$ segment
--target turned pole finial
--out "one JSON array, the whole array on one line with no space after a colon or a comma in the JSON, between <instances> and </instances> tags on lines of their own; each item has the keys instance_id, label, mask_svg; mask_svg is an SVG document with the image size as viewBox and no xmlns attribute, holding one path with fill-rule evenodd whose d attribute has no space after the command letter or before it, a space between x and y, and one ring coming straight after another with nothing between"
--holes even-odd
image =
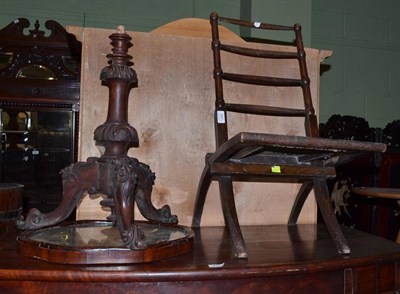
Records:
<instances>
[{"instance_id":1,"label":"turned pole finial","mask_svg":"<svg viewBox=\"0 0 400 294\"><path fill-rule=\"evenodd\" d=\"M126 33L125 32L125 27L123 25L119 25L117 28L117 33L122 34Z\"/></svg>"}]
</instances>

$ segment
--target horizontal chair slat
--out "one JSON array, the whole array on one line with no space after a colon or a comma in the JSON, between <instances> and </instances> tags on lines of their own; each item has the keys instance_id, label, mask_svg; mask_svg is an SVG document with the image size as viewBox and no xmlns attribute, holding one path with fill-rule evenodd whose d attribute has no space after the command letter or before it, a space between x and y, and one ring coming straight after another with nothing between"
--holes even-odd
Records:
<instances>
[{"instance_id":1,"label":"horizontal chair slat","mask_svg":"<svg viewBox=\"0 0 400 294\"><path fill-rule=\"evenodd\" d=\"M265 58L286 59L297 59L298 57L297 53L295 52L288 52L282 51L282 52L266 50L250 48L243 47L230 45L221 44L220 49L227 52L238 54L246 56L261 58Z\"/></svg>"},{"instance_id":2,"label":"horizontal chair slat","mask_svg":"<svg viewBox=\"0 0 400 294\"><path fill-rule=\"evenodd\" d=\"M321 138L298 136L288 136L282 135L246 132L242 132L234 136L229 140L230 144L237 144L239 141L245 145L249 145L253 144L269 146L275 145L276 146L283 146L289 148L311 149L320 150L345 151L366 152L386 152L386 145L382 143L347 140Z\"/></svg>"},{"instance_id":3,"label":"horizontal chair slat","mask_svg":"<svg viewBox=\"0 0 400 294\"><path fill-rule=\"evenodd\" d=\"M261 29L280 30L294 30L294 28L290 26L277 25L264 23L255 22L240 20L233 19L219 16L219 21L243 26L257 28Z\"/></svg>"},{"instance_id":4,"label":"horizontal chair slat","mask_svg":"<svg viewBox=\"0 0 400 294\"><path fill-rule=\"evenodd\" d=\"M277 86L296 87L301 86L301 80L299 79L292 79L272 77L259 76L239 74L227 73L223 73L222 75L222 79L231 81L256 85L273 86Z\"/></svg>"},{"instance_id":5,"label":"horizontal chair slat","mask_svg":"<svg viewBox=\"0 0 400 294\"><path fill-rule=\"evenodd\" d=\"M259 115L282 116L287 117L303 117L307 114L304 109L296 109L276 107L260 105L241 104L237 104L227 103L225 106L226 110L232 112L252 114Z\"/></svg>"}]
</instances>

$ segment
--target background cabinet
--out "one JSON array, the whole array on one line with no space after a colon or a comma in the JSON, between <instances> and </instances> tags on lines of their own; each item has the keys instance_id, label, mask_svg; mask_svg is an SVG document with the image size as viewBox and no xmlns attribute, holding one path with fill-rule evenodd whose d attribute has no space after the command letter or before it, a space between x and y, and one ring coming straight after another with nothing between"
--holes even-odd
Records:
<instances>
[{"instance_id":1,"label":"background cabinet","mask_svg":"<svg viewBox=\"0 0 400 294\"><path fill-rule=\"evenodd\" d=\"M400 120L398 120L388 123L385 128L370 128L368 122L362 118L351 116L334 115L325 123L320 126L321 137L340 139L383 142L387 145L387 151L382 154L378 154L362 157L357 160L342 166L337 169L337 173L338 177L331 182L332 198L332 202L339 222L350 227L380 236L395 241L399 232L400 224L400 214L399 203L394 199L390 199L375 197L371 198L355 194L350 191L352 187L361 187L400 188ZM400 239L396 239L398 243Z\"/></svg>"},{"instance_id":2,"label":"background cabinet","mask_svg":"<svg viewBox=\"0 0 400 294\"><path fill-rule=\"evenodd\" d=\"M72 34L67 33L63 27L56 22L50 20L46 22L45 26L50 32L40 30L40 25L37 20L33 29L29 29L30 24L27 19L19 18L0 30L0 119L1 143L0 182L9 182L24 184L23 213L34 207L44 212L48 212L57 208L62 196L62 181L59 171L77 160L80 86L80 63L81 45Z\"/></svg>"}]
</instances>

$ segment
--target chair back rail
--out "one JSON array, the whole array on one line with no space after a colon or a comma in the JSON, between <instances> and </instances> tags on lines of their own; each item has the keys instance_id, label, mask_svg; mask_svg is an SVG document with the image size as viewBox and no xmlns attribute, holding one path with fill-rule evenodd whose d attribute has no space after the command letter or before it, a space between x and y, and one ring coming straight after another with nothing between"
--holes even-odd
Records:
<instances>
[{"instance_id":1,"label":"chair back rail","mask_svg":"<svg viewBox=\"0 0 400 294\"><path fill-rule=\"evenodd\" d=\"M228 140L228 123L226 113L228 111L247 114L292 117L305 117L305 132L307 136L318 137L318 129L317 120L313 106L310 88L310 81L307 70L306 55L303 44L300 25L286 26L232 19L230 18L221 17L215 13L210 14L210 20L212 28L212 46L214 61L214 74L216 93L216 109L215 122L217 146L219 146ZM256 85L274 87L301 87L303 93L304 105L304 109L297 109L260 105L229 103L225 102L223 87L223 80L234 82ZM286 51L281 51L265 50L222 43L219 37L219 31L218 26L221 22L258 29L292 31L295 42L296 52ZM299 68L299 79L277 77L273 76L265 76L226 72L222 69L221 62L221 51L253 58L286 59L297 59Z\"/></svg>"}]
</instances>

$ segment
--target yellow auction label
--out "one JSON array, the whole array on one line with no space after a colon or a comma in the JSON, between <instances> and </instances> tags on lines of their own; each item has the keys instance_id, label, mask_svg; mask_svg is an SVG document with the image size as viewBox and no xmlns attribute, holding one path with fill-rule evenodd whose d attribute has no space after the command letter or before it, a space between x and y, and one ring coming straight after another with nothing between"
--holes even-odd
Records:
<instances>
[{"instance_id":1,"label":"yellow auction label","mask_svg":"<svg viewBox=\"0 0 400 294\"><path fill-rule=\"evenodd\" d=\"M282 167L275 165L271 167L271 171L274 173L281 173L281 168Z\"/></svg>"}]
</instances>

